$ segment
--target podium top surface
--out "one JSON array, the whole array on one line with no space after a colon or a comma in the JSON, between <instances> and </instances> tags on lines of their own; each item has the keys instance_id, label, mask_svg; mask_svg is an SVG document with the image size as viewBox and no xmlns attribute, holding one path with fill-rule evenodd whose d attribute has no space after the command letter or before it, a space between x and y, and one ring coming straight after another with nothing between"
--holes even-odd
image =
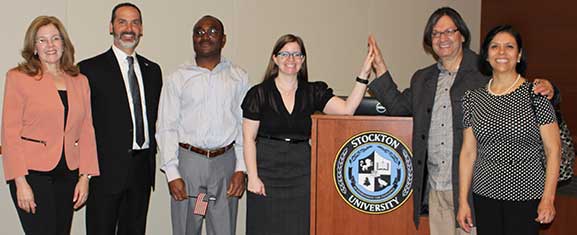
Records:
<instances>
[{"instance_id":1,"label":"podium top surface","mask_svg":"<svg viewBox=\"0 0 577 235\"><path fill-rule=\"evenodd\" d=\"M397 121L408 120L412 120L412 117L389 116L368 116L360 115L356 116L342 115L331 115L319 114L315 114L311 116L313 120L319 119L320 120L328 119L333 120L340 120L338 119L348 120L352 119L357 120L372 120L370 121L379 120L384 120L382 121L391 120Z\"/></svg>"}]
</instances>

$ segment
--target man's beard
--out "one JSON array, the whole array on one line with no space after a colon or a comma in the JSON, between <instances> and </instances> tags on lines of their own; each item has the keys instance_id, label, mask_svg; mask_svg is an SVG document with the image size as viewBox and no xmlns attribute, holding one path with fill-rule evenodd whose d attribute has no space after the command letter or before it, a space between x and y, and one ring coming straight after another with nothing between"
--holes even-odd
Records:
<instances>
[{"instance_id":1,"label":"man's beard","mask_svg":"<svg viewBox=\"0 0 577 235\"><path fill-rule=\"evenodd\" d=\"M120 46L125 49L133 49L138 45L139 41L141 35L137 35L133 32L123 32L119 34L118 35L115 31L114 34L115 40L117 40L118 41ZM132 35L133 37L133 41L123 41L122 38L123 35Z\"/></svg>"}]
</instances>

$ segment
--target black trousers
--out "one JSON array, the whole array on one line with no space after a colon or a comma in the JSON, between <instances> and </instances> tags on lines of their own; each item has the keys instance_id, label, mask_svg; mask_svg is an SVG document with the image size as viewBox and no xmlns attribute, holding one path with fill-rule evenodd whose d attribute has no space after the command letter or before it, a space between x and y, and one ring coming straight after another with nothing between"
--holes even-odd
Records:
<instances>
[{"instance_id":1,"label":"black trousers","mask_svg":"<svg viewBox=\"0 0 577 235\"><path fill-rule=\"evenodd\" d=\"M512 201L498 200L489 198L475 194L473 194L473 198L477 225L477 235L539 235L539 224L535 220L537 217L537 208L540 200L516 201Z\"/></svg>"},{"instance_id":2,"label":"black trousers","mask_svg":"<svg viewBox=\"0 0 577 235\"><path fill-rule=\"evenodd\" d=\"M146 230L146 222L151 190L151 186L149 172L149 163L147 158L149 149L148 150L133 151L130 167L127 169L128 173L128 179L126 184L120 192L112 192L106 191L102 185L90 184L91 188L86 208L86 229L87 235L111 235L115 234L122 235L136 235L145 234ZM98 186L98 190L93 190L94 186Z\"/></svg>"},{"instance_id":3,"label":"black trousers","mask_svg":"<svg viewBox=\"0 0 577 235\"><path fill-rule=\"evenodd\" d=\"M67 169L66 163L63 155L60 161L56 168L48 172L34 171L30 170L28 175L25 177L34 194L34 199L37 206L35 214L28 213L18 207L17 198L17 188L13 179L8 182L12 198L16 208L24 233L28 235L69 235L73 216L73 196L75 187L78 180L78 170L71 171Z\"/></svg>"}]
</instances>

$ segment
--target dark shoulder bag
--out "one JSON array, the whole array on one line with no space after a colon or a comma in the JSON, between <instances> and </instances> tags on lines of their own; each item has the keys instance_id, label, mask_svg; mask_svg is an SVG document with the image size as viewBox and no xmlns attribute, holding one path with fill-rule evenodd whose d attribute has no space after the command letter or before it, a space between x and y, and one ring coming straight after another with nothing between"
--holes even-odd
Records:
<instances>
[{"instance_id":1,"label":"dark shoulder bag","mask_svg":"<svg viewBox=\"0 0 577 235\"><path fill-rule=\"evenodd\" d=\"M567 125L562 116L560 109L555 108L555 112L560 132L561 146L561 152L560 169L558 181L560 183L571 179L573 175L573 165L575 158L575 151L570 131ZM532 98L531 102L531 106L535 116L535 108L533 98L536 94L533 94L533 84L531 83L529 91Z\"/></svg>"}]
</instances>

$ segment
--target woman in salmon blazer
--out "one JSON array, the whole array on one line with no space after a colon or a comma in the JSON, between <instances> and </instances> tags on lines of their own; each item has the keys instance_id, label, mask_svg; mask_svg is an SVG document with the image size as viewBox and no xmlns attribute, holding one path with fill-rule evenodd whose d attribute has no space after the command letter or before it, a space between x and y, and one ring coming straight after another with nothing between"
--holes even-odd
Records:
<instances>
[{"instance_id":1,"label":"woman in salmon blazer","mask_svg":"<svg viewBox=\"0 0 577 235\"><path fill-rule=\"evenodd\" d=\"M81 207L88 197L88 186L90 177L99 175L95 138L92 120L89 85L85 76L79 73L79 69L74 64L74 48L61 22L56 17L40 16L33 20L26 33L21 54L25 60L7 73L4 97L2 135L3 159L4 174L10 188L12 198L24 230L25 234L69 234L74 209Z\"/></svg>"}]
</instances>

